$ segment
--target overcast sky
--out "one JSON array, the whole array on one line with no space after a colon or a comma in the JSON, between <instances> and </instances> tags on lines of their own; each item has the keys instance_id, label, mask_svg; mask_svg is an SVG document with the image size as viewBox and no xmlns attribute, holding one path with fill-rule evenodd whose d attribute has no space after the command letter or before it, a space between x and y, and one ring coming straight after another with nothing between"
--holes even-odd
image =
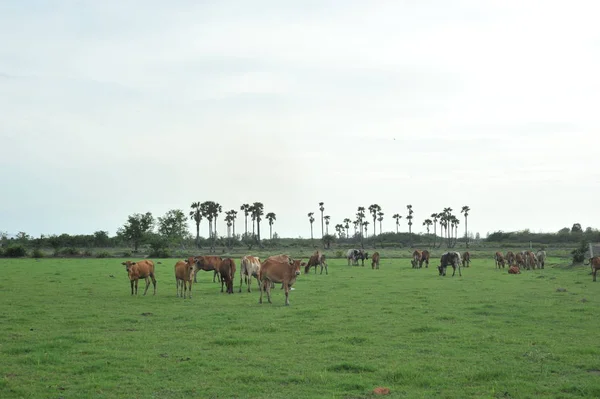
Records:
<instances>
[{"instance_id":1,"label":"overcast sky","mask_svg":"<svg viewBox=\"0 0 600 399\"><path fill-rule=\"evenodd\" d=\"M221 203L224 211L258 200L278 216L273 230L286 237L309 236L308 211L319 215L318 202L323 201L332 227L347 217L354 219L357 207L379 204L384 212L383 231L395 230L392 214L407 215L406 204L414 205L414 232L424 231L422 220L446 207L470 206L469 229L474 234L505 230L556 231L575 222L600 228L600 157L600 3L596 1L493 1L489 0L321 1L240 0L236 1L63 1L5 0L0 3L0 232L37 234L85 234L104 229L113 235L132 213L152 212L157 217L176 207L188 213L191 202L211 200ZM320 224L315 223L315 236L320 236ZM225 232L222 214L218 229ZM238 232L244 222L238 213ZM400 229L408 231L403 217Z\"/></svg>"}]
</instances>

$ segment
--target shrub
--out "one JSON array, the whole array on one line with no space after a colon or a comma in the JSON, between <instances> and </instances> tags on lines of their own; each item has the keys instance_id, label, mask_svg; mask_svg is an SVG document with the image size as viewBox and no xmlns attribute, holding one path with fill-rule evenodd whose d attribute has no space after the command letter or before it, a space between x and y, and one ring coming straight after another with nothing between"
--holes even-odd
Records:
<instances>
[{"instance_id":1,"label":"shrub","mask_svg":"<svg viewBox=\"0 0 600 399\"><path fill-rule=\"evenodd\" d=\"M96 253L96 258L106 258L110 256L110 254L106 251L101 251Z\"/></svg>"},{"instance_id":2,"label":"shrub","mask_svg":"<svg viewBox=\"0 0 600 399\"><path fill-rule=\"evenodd\" d=\"M38 248L37 248L33 250L32 255L33 258L42 258L44 257L44 253Z\"/></svg>"},{"instance_id":3,"label":"shrub","mask_svg":"<svg viewBox=\"0 0 600 399\"><path fill-rule=\"evenodd\" d=\"M132 256L132 252L130 251L126 251L123 253L123 257L126 258L130 258Z\"/></svg>"},{"instance_id":4,"label":"shrub","mask_svg":"<svg viewBox=\"0 0 600 399\"><path fill-rule=\"evenodd\" d=\"M338 249L335 253L335 257L338 258L343 258L344 256L344 255L343 251L339 250Z\"/></svg>"},{"instance_id":5,"label":"shrub","mask_svg":"<svg viewBox=\"0 0 600 399\"><path fill-rule=\"evenodd\" d=\"M91 250L87 249L83 252L83 256L89 257L93 256L93 254Z\"/></svg>"},{"instance_id":6,"label":"shrub","mask_svg":"<svg viewBox=\"0 0 600 399\"><path fill-rule=\"evenodd\" d=\"M159 238L150 243L150 251L149 256L153 257L162 258L170 258L170 251L167 244L166 240L165 240Z\"/></svg>"},{"instance_id":7,"label":"shrub","mask_svg":"<svg viewBox=\"0 0 600 399\"><path fill-rule=\"evenodd\" d=\"M579 247L571 251L572 259L572 260L574 264L578 263L582 263L584 262L586 253L588 249L588 244L584 241L582 242L581 242Z\"/></svg>"},{"instance_id":8,"label":"shrub","mask_svg":"<svg viewBox=\"0 0 600 399\"><path fill-rule=\"evenodd\" d=\"M61 251L60 250L60 254L68 256L76 256L80 254L78 250L77 249L73 247L68 247L70 248L66 248Z\"/></svg>"},{"instance_id":9,"label":"shrub","mask_svg":"<svg viewBox=\"0 0 600 399\"><path fill-rule=\"evenodd\" d=\"M4 251L3 256L8 257L23 257L27 255L27 252L24 246L20 245L12 245L4 249Z\"/></svg>"}]
</instances>

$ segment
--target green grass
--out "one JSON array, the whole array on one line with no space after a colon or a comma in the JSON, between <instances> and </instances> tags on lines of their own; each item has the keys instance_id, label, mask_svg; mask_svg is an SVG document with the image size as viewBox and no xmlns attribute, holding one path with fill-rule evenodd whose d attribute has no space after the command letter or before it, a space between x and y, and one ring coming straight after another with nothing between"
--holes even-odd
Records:
<instances>
[{"instance_id":1,"label":"green grass","mask_svg":"<svg viewBox=\"0 0 600 399\"><path fill-rule=\"evenodd\" d=\"M131 297L127 277L119 259L0 259L0 398L372 398L375 386L390 387L390 398L587 398L600 396L600 348L597 337L600 282L593 283L587 267L564 268L559 258L550 258L546 270L527 271L515 276L494 268L492 259L475 259L462 277L438 277L433 258L429 269L411 270L408 259L381 259L381 270L347 266L345 260L330 260L329 275L301 275L290 295L291 307L284 307L284 293L276 286L271 304L258 305L259 291L237 293L240 279L237 275L234 295L220 294L220 285L212 282L212 273L200 272L192 300L175 298L174 258L157 265L158 295Z\"/></svg>"}]
</instances>

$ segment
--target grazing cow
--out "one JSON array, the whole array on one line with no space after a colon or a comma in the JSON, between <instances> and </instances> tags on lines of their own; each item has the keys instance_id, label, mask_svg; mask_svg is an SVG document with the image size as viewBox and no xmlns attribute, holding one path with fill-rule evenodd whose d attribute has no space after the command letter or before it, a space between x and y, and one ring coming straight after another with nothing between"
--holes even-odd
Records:
<instances>
[{"instance_id":1,"label":"grazing cow","mask_svg":"<svg viewBox=\"0 0 600 399\"><path fill-rule=\"evenodd\" d=\"M362 262L362 266L364 266L364 260L369 258L368 257L368 253L366 252L362 249L351 249L349 250L348 250L346 255L348 262L348 266L352 260L352 264L358 266L358 260L360 259Z\"/></svg>"},{"instance_id":2,"label":"grazing cow","mask_svg":"<svg viewBox=\"0 0 600 399\"><path fill-rule=\"evenodd\" d=\"M505 259L509 267L515 264L515 255L512 251L508 251L506 254Z\"/></svg>"},{"instance_id":3,"label":"grazing cow","mask_svg":"<svg viewBox=\"0 0 600 399\"><path fill-rule=\"evenodd\" d=\"M422 255L422 251L418 250L415 250L412 255L412 259L411 262L412 268L417 268L421 259Z\"/></svg>"},{"instance_id":4,"label":"grazing cow","mask_svg":"<svg viewBox=\"0 0 600 399\"><path fill-rule=\"evenodd\" d=\"M362 266L364 267L364 260L369 259L368 253L366 252L362 249L360 249L359 251L358 249L358 254L356 256L356 265L358 265L358 261L360 258Z\"/></svg>"},{"instance_id":5,"label":"grazing cow","mask_svg":"<svg viewBox=\"0 0 600 399\"><path fill-rule=\"evenodd\" d=\"M260 269L260 258L252 256L244 256L241 261L240 274L240 283L239 292L243 291L242 290L242 280L245 280L247 285L247 291L251 293L251 285L252 277L255 277L257 279L257 283L260 289L260 283L258 274Z\"/></svg>"},{"instance_id":6,"label":"grazing cow","mask_svg":"<svg viewBox=\"0 0 600 399\"><path fill-rule=\"evenodd\" d=\"M502 253L498 252L496 252L494 257L495 261L495 264L497 268L500 268L501 265L503 269L505 266L505 261L503 256Z\"/></svg>"},{"instance_id":7,"label":"grazing cow","mask_svg":"<svg viewBox=\"0 0 600 399\"><path fill-rule=\"evenodd\" d=\"M220 274L221 283L222 287L220 288L222 293L225 284L227 294L233 294L233 280L235 275L236 267L234 260L230 258L224 258L218 267L218 271Z\"/></svg>"},{"instance_id":8,"label":"grazing cow","mask_svg":"<svg viewBox=\"0 0 600 399\"><path fill-rule=\"evenodd\" d=\"M300 275L300 267L305 265L305 263L298 260L289 260L291 261L273 259L273 257L271 257L262 262L259 273L260 291L261 291L259 301L262 305L263 290L267 292L267 298L269 303L272 303L270 292L272 283L282 283L283 287L285 290L285 305L289 306L289 292L291 287L295 282L298 275Z\"/></svg>"},{"instance_id":9,"label":"grazing cow","mask_svg":"<svg viewBox=\"0 0 600 399\"><path fill-rule=\"evenodd\" d=\"M372 269L379 269L380 255L378 252L374 252L371 259L372 261Z\"/></svg>"},{"instance_id":10,"label":"grazing cow","mask_svg":"<svg viewBox=\"0 0 600 399\"><path fill-rule=\"evenodd\" d=\"M521 253L517 253L516 255L515 253L515 264L520 268L526 267L525 266L525 260L522 254Z\"/></svg>"},{"instance_id":11,"label":"grazing cow","mask_svg":"<svg viewBox=\"0 0 600 399\"><path fill-rule=\"evenodd\" d=\"M189 298L192 299L192 289L193 277L195 273L195 263L190 263L188 259L183 261L179 261L175 264L174 268L176 281L176 289L177 297L183 297L185 300L189 285Z\"/></svg>"},{"instance_id":12,"label":"grazing cow","mask_svg":"<svg viewBox=\"0 0 600 399\"><path fill-rule=\"evenodd\" d=\"M510 274L521 274L519 266L513 265L509 267L508 272Z\"/></svg>"},{"instance_id":13,"label":"grazing cow","mask_svg":"<svg viewBox=\"0 0 600 399\"><path fill-rule=\"evenodd\" d=\"M544 269L546 257L546 251L542 250L539 250L536 254L537 261L538 265L538 268Z\"/></svg>"},{"instance_id":14,"label":"grazing cow","mask_svg":"<svg viewBox=\"0 0 600 399\"><path fill-rule=\"evenodd\" d=\"M138 281L141 277L145 279L146 285L144 295L146 295L150 284L149 279L151 279L153 284L154 290L153 296L156 294L156 284L154 262L150 260L143 260L135 262L127 261L121 263L126 267L131 286L131 294L134 295L134 285L135 287L135 295L137 295L138 289Z\"/></svg>"},{"instance_id":15,"label":"grazing cow","mask_svg":"<svg viewBox=\"0 0 600 399\"><path fill-rule=\"evenodd\" d=\"M459 271L459 276L462 276L461 271L461 265L462 261L461 258L460 253L456 252L446 252L441 256L440 263L438 267L439 275L442 276L446 276L446 269L449 265L453 267L453 277L455 274L457 266Z\"/></svg>"},{"instance_id":16,"label":"grazing cow","mask_svg":"<svg viewBox=\"0 0 600 399\"><path fill-rule=\"evenodd\" d=\"M320 274L322 274L324 267L327 275L328 273L328 268L325 255L321 251L317 250L310 258L305 267L305 274L309 273L311 267L315 267L315 275L317 272L317 266L321 266L321 270Z\"/></svg>"},{"instance_id":17,"label":"grazing cow","mask_svg":"<svg viewBox=\"0 0 600 399\"><path fill-rule=\"evenodd\" d=\"M428 268L430 258L430 254L428 250L423 250L422 253L421 258L419 262L419 268L422 268L423 263L425 262L426 268Z\"/></svg>"},{"instance_id":18,"label":"grazing cow","mask_svg":"<svg viewBox=\"0 0 600 399\"><path fill-rule=\"evenodd\" d=\"M196 266L196 272L194 276L194 282L197 282L196 275L198 270L213 271L213 282L214 282L219 273L218 272L218 268L223 259L219 256L195 256L197 257L192 257L187 260L191 262L195 262Z\"/></svg>"},{"instance_id":19,"label":"grazing cow","mask_svg":"<svg viewBox=\"0 0 600 399\"><path fill-rule=\"evenodd\" d=\"M537 259L534 253L530 251L527 251L525 260L526 266L528 270L532 269L536 269L537 263Z\"/></svg>"},{"instance_id":20,"label":"grazing cow","mask_svg":"<svg viewBox=\"0 0 600 399\"><path fill-rule=\"evenodd\" d=\"M596 256L589 259L589 264L591 268L593 277L593 280L595 283L596 279L597 272L600 268L600 257L598 256Z\"/></svg>"},{"instance_id":21,"label":"grazing cow","mask_svg":"<svg viewBox=\"0 0 600 399\"><path fill-rule=\"evenodd\" d=\"M462 258L462 262L463 268L468 267L470 267L470 254L467 250L465 253L464 251Z\"/></svg>"}]
</instances>

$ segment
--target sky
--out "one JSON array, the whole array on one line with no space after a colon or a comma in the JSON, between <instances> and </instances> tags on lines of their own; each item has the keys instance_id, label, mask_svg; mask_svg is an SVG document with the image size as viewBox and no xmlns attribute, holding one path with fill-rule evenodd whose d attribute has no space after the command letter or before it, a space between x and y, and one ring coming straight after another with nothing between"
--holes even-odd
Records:
<instances>
[{"instance_id":1,"label":"sky","mask_svg":"<svg viewBox=\"0 0 600 399\"><path fill-rule=\"evenodd\" d=\"M102 229L114 234L133 212L163 216L170 208L189 212L192 201L217 201L227 211L259 200L277 219L272 229L283 237L310 237L308 211L319 215L318 202L323 202L332 227L346 218L354 219L358 207L379 204L384 212L383 231L395 231L394 213L402 214L400 231L406 231L407 204L413 205L413 232L424 232L423 220L449 206L457 215L464 204L471 208L467 228L473 233L530 229L535 232L553 232L576 223L599 228L600 169L597 164L600 135L600 5L597 1L475 0L322 1L236 0L229 1L153 0L57 1L7 0L0 2L0 194L0 231L12 234L89 234ZM224 235L223 214L217 229ZM201 224L201 234L207 236L207 223ZM320 236L320 224L315 222L315 237ZM238 233L244 223L238 212Z\"/></svg>"}]
</instances>

